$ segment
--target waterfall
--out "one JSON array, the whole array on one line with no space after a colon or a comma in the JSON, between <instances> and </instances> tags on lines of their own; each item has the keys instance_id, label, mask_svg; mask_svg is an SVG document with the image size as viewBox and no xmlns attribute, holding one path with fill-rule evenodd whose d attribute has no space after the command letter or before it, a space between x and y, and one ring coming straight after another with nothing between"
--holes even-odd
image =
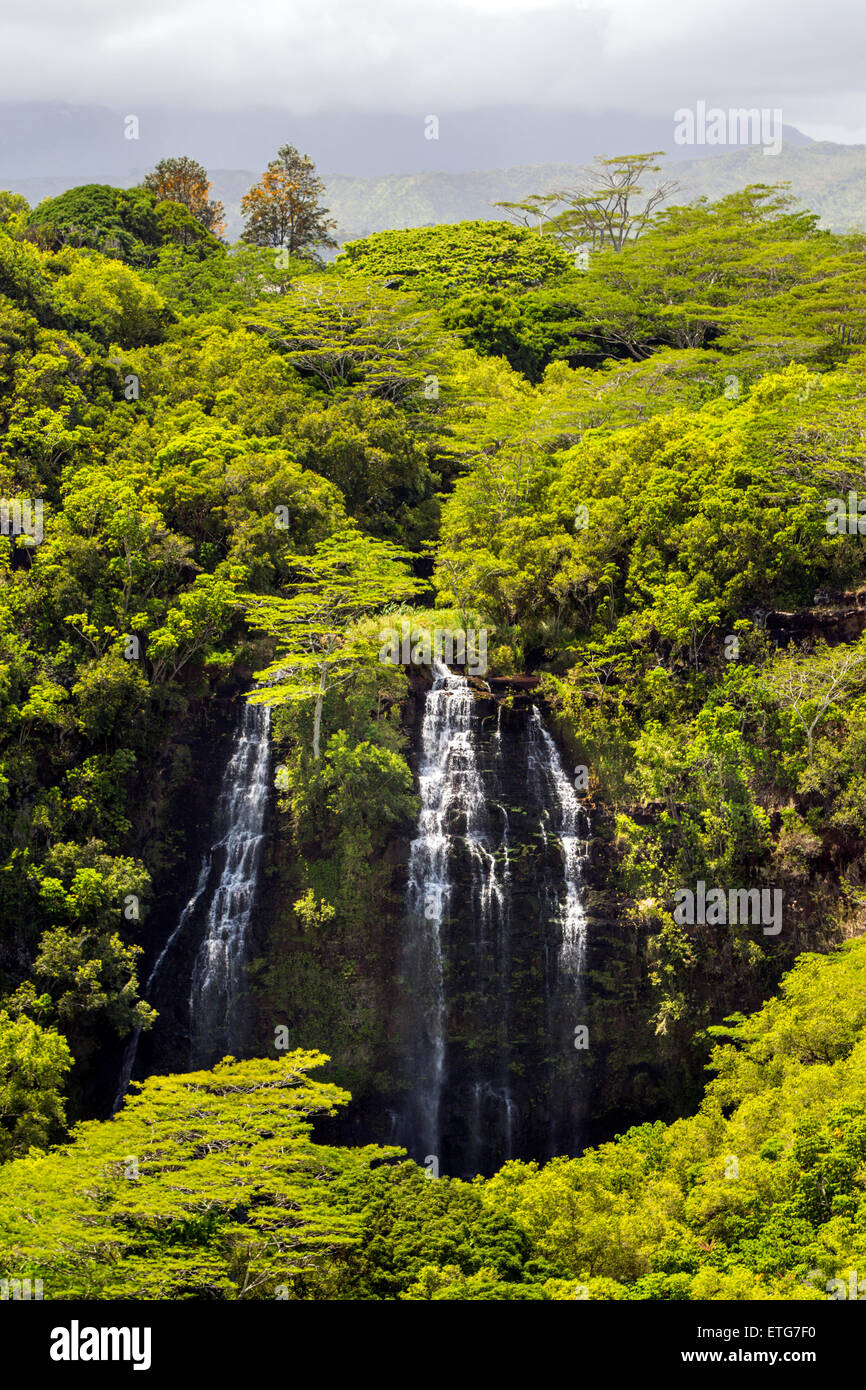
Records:
<instances>
[{"instance_id":1,"label":"waterfall","mask_svg":"<svg viewBox=\"0 0 866 1390\"><path fill-rule=\"evenodd\" d=\"M545 1001L546 1027L552 1058L549 1077L549 1120L546 1141L548 1157L576 1148L577 1140L574 1112L582 1081L581 1054L574 1050L575 1028L585 1022L582 1012L587 929L584 899L584 866L588 845L589 826L585 811L565 771L557 746L543 722L537 705L530 710L527 746L528 777L540 811L539 836L546 850L551 848L550 841L558 848L559 870L552 882L548 877L541 890L559 927L557 949L545 973Z\"/></svg>"},{"instance_id":2,"label":"waterfall","mask_svg":"<svg viewBox=\"0 0 866 1390\"><path fill-rule=\"evenodd\" d=\"M537 707L510 712L507 724L502 709L437 660L421 720L418 777L420 808L416 834L409 851L403 981L408 1095L398 1127L400 1140L419 1161L435 1154L443 1170L466 1173L491 1170L528 1148L530 1130L536 1146L560 1142L574 1147L574 1053L568 1053L580 997L586 934L582 873L586 847L585 816ZM521 1049L527 1038L536 1039L541 1061L534 1075L523 1063Z\"/></svg>"},{"instance_id":3,"label":"waterfall","mask_svg":"<svg viewBox=\"0 0 866 1390\"><path fill-rule=\"evenodd\" d=\"M202 863L194 892L186 904L146 980L142 997L148 1000L167 959L206 899L220 861L219 877L208 907L204 938L195 961L189 998L190 1040L194 1065L206 1066L240 1043L242 1018L240 990L264 837L264 823L269 787L269 708L245 703L223 778L216 809L215 839ZM136 1028L125 1050L112 1114L120 1108L133 1075L142 1031Z\"/></svg>"},{"instance_id":4,"label":"waterfall","mask_svg":"<svg viewBox=\"0 0 866 1390\"><path fill-rule=\"evenodd\" d=\"M182 911L177 925L170 935L146 981L142 996L145 1000L149 1000L162 966L176 940L181 936L207 885L211 864L210 855L203 862L194 893ZM138 1027L133 1033L124 1053L119 1083L112 1107L112 1115L120 1108L129 1086L136 1061L142 1030Z\"/></svg>"},{"instance_id":5,"label":"waterfall","mask_svg":"<svg viewBox=\"0 0 866 1390\"><path fill-rule=\"evenodd\" d=\"M426 698L421 733L421 755L419 773L420 810L417 834L410 847L408 886L408 981L417 1001L418 1025L413 1045L413 1071L415 1078L415 1111L411 1143L438 1157L441 1149L440 1109L445 1069L446 1039L446 1006L443 933L454 900L454 859L460 848L468 858L479 953L491 945L491 937L503 921L506 903L502 867L488 832L488 811L476 744L473 690L463 677L453 675L439 659L433 663L434 683Z\"/></svg>"},{"instance_id":6,"label":"waterfall","mask_svg":"<svg viewBox=\"0 0 866 1390\"><path fill-rule=\"evenodd\" d=\"M189 999L192 1066L209 1066L225 1052L236 1051L243 1043L242 982L264 838L264 825L269 793L270 746L269 742L270 712L267 706L246 703L232 754L225 771L217 809L218 840L211 853L213 859L219 851L224 855L220 878L208 908L204 937L193 968Z\"/></svg>"},{"instance_id":7,"label":"waterfall","mask_svg":"<svg viewBox=\"0 0 866 1390\"><path fill-rule=\"evenodd\" d=\"M476 789L477 777L469 731L472 695L466 681L452 675L440 660L435 660L433 686L426 698L421 734L421 759L419 771L420 809L417 834L410 847L408 886L409 952L409 977L417 992L420 1025L413 1050L416 1078L417 1140L426 1153L438 1156L440 1144L440 1107L445 1055L445 1006L442 940L443 920L451 898L452 884L449 876L450 830L453 815L459 815L467 798L461 787L461 774L467 773L464 784Z\"/></svg>"},{"instance_id":8,"label":"waterfall","mask_svg":"<svg viewBox=\"0 0 866 1390\"><path fill-rule=\"evenodd\" d=\"M528 757L531 777L543 807L541 833L546 843L548 830L557 838L561 849L564 896L559 913L562 930L558 967L579 987L585 959L586 918L583 899L583 868L587 840L586 817L578 797L565 771L553 738L544 726L538 707L533 705L530 714Z\"/></svg>"}]
</instances>

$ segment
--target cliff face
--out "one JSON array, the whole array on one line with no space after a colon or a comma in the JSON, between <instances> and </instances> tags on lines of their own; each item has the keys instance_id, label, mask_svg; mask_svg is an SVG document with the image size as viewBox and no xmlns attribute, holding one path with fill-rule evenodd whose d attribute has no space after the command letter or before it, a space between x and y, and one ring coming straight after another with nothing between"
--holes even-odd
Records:
<instances>
[{"instance_id":1,"label":"cliff face","mask_svg":"<svg viewBox=\"0 0 866 1390\"><path fill-rule=\"evenodd\" d=\"M832 594L823 592L815 593L813 607L790 611L774 610L760 611L755 615L759 625L764 627L773 640L780 644L822 641L832 644L856 641L866 628L866 589Z\"/></svg>"},{"instance_id":2,"label":"cliff face","mask_svg":"<svg viewBox=\"0 0 866 1390\"><path fill-rule=\"evenodd\" d=\"M531 692L514 684L489 692L477 688L472 716L475 769L485 793L485 808L476 826L491 860L485 899L477 858L463 842L466 811L451 814L448 901L441 929L445 1053L439 1110L439 1161L443 1172L491 1172L508 1157L542 1158L604 1139L631 1123L681 1113L699 1093L701 1059L675 1037L657 1036L651 1020L656 1004L647 979L646 938L637 934L613 887L612 815L598 804L582 824L580 897L586 914L584 967L577 983L567 976L561 958L564 866L553 792L531 767L539 749ZM411 845L418 826L408 826L362 869L356 911L317 928L300 924L290 905L305 891L298 853L284 818L277 816L257 914L258 956L251 973L255 1014L251 1050L273 1056L275 1028L286 1026L289 1046L317 1047L331 1055L330 1078L352 1090L353 1102L341 1119L320 1123L318 1133L339 1142L398 1141L423 1163L428 1154L413 1097L425 1083L429 1017L412 974L407 890ZM423 756L421 733L427 684L419 682L405 705L404 718L416 780ZM560 745L558 776L568 777L572 767Z\"/></svg>"},{"instance_id":3,"label":"cliff face","mask_svg":"<svg viewBox=\"0 0 866 1390\"><path fill-rule=\"evenodd\" d=\"M151 874L153 892L148 911L135 936L143 950L138 970L139 986L142 991L158 958L174 932L196 887L201 868L213 845L215 808L234 729L242 707L246 685L230 681L216 696L191 702L175 722L151 773L143 781L135 848ZM153 1029L140 1036L133 1079L156 1073L188 1070L190 1055L189 991L194 960L205 926L200 912L190 914L182 930L175 935L168 957L147 996L159 1013ZM96 1101L100 1113L110 1113L126 1044L111 1040L105 1045ZM214 853L211 872L219 875L221 850Z\"/></svg>"},{"instance_id":4,"label":"cliff face","mask_svg":"<svg viewBox=\"0 0 866 1390\"><path fill-rule=\"evenodd\" d=\"M337 1120L320 1122L319 1134L336 1142L400 1142L421 1162L433 1151L444 1173L493 1172L507 1157L542 1158L602 1142L633 1124L685 1114L699 1099L710 1042L694 1029L759 1004L776 983L771 971L756 972L730 955L730 940L697 939L688 986L691 1017L657 1024L659 998L651 982L655 959L654 930L621 891L612 807L588 802L577 823L583 960L575 977L561 958L564 914L563 799L572 768L568 737L543 710L533 687L519 681L496 683L492 692L475 681L470 716L471 762L449 768L457 792L471 780L483 802L473 811L459 795L445 817L449 888L441 923L443 1060L438 1095L435 1151L427 1139L417 1099L430 1085L430 1007L412 960L413 935L421 929L407 907L417 822L408 823L352 859L336 859L333 825L313 843L296 845L287 816L271 811L250 951L248 1055L275 1056L277 1046L316 1048L330 1055L329 1077L352 1092L353 1102ZM187 720L165 752L160 780L142 835L166 847L156 875L157 898L145 929L144 980L179 919L213 839L213 809L237 714L237 690L208 705L197 725ZM202 913L191 913L150 996L161 1015L152 1034L143 1036L134 1076L189 1068L189 984L203 929ZM814 883L795 886L804 926L787 953L821 945L820 921L827 911L826 885L863 847L829 836L813 867ZM423 726L429 681L416 676L402 712L416 784L425 757ZM312 923L293 910L313 874L323 896L342 906L333 920ZM629 807L631 818L650 824L664 806ZM212 854L211 875L220 876L220 847Z\"/></svg>"}]
</instances>

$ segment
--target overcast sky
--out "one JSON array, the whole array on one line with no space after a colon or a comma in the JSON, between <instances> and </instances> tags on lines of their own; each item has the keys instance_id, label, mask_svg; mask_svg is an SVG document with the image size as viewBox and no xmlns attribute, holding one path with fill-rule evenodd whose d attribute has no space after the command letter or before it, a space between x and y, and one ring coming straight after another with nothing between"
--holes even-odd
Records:
<instances>
[{"instance_id":1,"label":"overcast sky","mask_svg":"<svg viewBox=\"0 0 866 1390\"><path fill-rule=\"evenodd\" d=\"M784 121L819 139L866 142L866 0L715 0L383 0L71 0L2 0L0 11L0 92L4 100L60 100L125 108L157 103L213 108L268 106L306 114L344 109L437 112L509 103L664 115L702 98L711 104L782 108Z\"/></svg>"}]
</instances>

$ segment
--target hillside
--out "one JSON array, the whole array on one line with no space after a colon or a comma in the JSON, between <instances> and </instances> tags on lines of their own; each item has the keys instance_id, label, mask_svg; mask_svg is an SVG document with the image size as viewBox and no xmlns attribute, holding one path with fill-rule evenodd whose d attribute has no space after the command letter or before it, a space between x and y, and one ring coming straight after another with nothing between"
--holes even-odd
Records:
<instances>
[{"instance_id":1,"label":"hillside","mask_svg":"<svg viewBox=\"0 0 866 1390\"><path fill-rule=\"evenodd\" d=\"M493 204L498 201L518 201L533 193L568 185L580 177L580 165L553 163L456 174L429 173L372 179L329 177L327 181L330 209L337 219L340 239L346 241L388 228L413 227L498 216ZM835 231L856 230L866 225L866 147L816 143L796 147L787 145L779 157L765 157L760 150L747 149L670 164L670 171L681 187L668 201L682 204L702 195L715 200L750 183L787 181L802 204L820 216L821 224ZM227 203L239 203L240 192L232 176L217 175L215 179Z\"/></svg>"},{"instance_id":2,"label":"hillside","mask_svg":"<svg viewBox=\"0 0 866 1390\"><path fill-rule=\"evenodd\" d=\"M367 178L325 173L328 206L336 220L339 242L351 241L377 231L497 217L496 201L519 201L530 194L568 185L580 177L580 165L560 162L451 173L432 171ZM866 146L847 146L818 142L800 145L787 144L779 157L765 157L760 150L747 149L671 163L671 173L682 187L669 201L686 202L700 195L715 199L753 182L788 182L801 203L820 216L821 225L835 231L856 230L866 225ZM259 174L243 169L212 169L213 195L224 203L228 216L228 238L237 239L243 227L239 202ZM31 205L80 183L81 179L61 176L10 179L5 186L26 196ZM131 176L118 180L119 186L129 187L138 180Z\"/></svg>"},{"instance_id":3,"label":"hillside","mask_svg":"<svg viewBox=\"0 0 866 1390\"><path fill-rule=\"evenodd\" d=\"M265 246L230 248L210 232L205 170L180 202L155 190L86 185L33 209L0 201L0 470L5 507L0 576L0 1280L43 1279L50 1298L261 1300L817 1300L862 1278L864 1215L866 735L866 448L866 234L824 232L783 193L753 185L696 207L671 206L631 238L625 212L582 266L553 238L491 218L369 235L328 266Z\"/></svg>"}]
</instances>

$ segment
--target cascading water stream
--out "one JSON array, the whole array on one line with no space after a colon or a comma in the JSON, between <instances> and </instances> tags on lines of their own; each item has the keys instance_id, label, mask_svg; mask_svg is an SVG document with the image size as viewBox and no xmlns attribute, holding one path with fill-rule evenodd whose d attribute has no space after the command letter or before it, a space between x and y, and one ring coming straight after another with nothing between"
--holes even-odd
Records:
<instances>
[{"instance_id":1,"label":"cascading water stream","mask_svg":"<svg viewBox=\"0 0 866 1390\"><path fill-rule=\"evenodd\" d=\"M269 789L269 707L245 704L222 782L216 813L216 837L201 866L196 887L147 978L142 997L149 999L163 966L200 904L205 900L219 857L224 856L219 879L210 901L203 940L195 961L189 998L190 1038L193 1065L206 1065L238 1044L241 1029L240 988L264 838L264 825ZM142 1030L137 1028L126 1047L112 1113L120 1108L133 1074Z\"/></svg>"},{"instance_id":2,"label":"cascading water stream","mask_svg":"<svg viewBox=\"0 0 866 1390\"><path fill-rule=\"evenodd\" d=\"M565 770L554 740L543 723L538 706L532 706L529 716L527 759L529 780L541 810L539 835L546 848L551 836L559 850L561 867L558 879L542 887L559 928L557 948L545 971L545 1001L546 1027L554 1060L549 1081L548 1157L576 1148L577 1136L573 1119L575 1090L580 1088L582 1077L578 1053L574 1049L575 1028L584 1023L581 1007L583 1001L587 922L584 900L584 867L588 846L588 823L586 814Z\"/></svg>"},{"instance_id":3,"label":"cascading water stream","mask_svg":"<svg viewBox=\"0 0 866 1390\"><path fill-rule=\"evenodd\" d=\"M490 700L437 660L421 723L419 769L420 813L409 857L404 993L407 1015L407 1099L397 1131L414 1157L434 1155L452 1171L488 1171L530 1143L574 1145L573 1058L565 1030L577 1023L586 941L582 870L586 847L586 818L536 706L511 713L505 734L500 704L491 712ZM527 1036L541 1040L541 1070L530 1079L520 1054Z\"/></svg>"},{"instance_id":4,"label":"cascading water stream","mask_svg":"<svg viewBox=\"0 0 866 1390\"><path fill-rule=\"evenodd\" d=\"M538 706L531 706L528 754L530 772L544 809L541 830L545 840L549 831L554 834L561 846L563 878L565 892L560 911L562 932L559 955L559 969L579 987L585 962L586 940L586 916L583 898L583 866L586 854L587 837L584 812L579 798L566 774L553 738L544 726Z\"/></svg>"},{"instance_id":5,"label":"cascading water stream","mask_svg":"<svg viewBox=\"0 0 866 1390\"><path fill-rule=\"evenodd\" d=\"M204 937L194 965L189 998L191 1058L193 1066L209 1066L223 1051L236 1051L243 1039L242 979L265 834L265 818L269 795L270 711L267 706L246 703L236 743L224 775L217 814L223 836L214 848L225 852L220 879L209 906Z\"/></svg>"},{"instance_id":6,"label":"cascading water stream","mask_svg":"<svg viewBox=\"0 0 866 1390\"><path fill-rule=\"evenodd\" d=\"M421 734L421 760L419 772L420 807L418 832L410 847L408 886L409 951L409 979L418 992L420 1027L415 1039L413 1069L417 1078L415 1091L417 1139L428 1154L439 1154L440 1110L445 1051L445 1005L442 938L443 921L451 899L452 885L449 870L450 832L453 819L465 813L466 787L477 782L477 770L473 767L470 726L472 694L465 680L451 675L447 667L438 659L434 664L434 683L426 699Z\"/></svg>"},{"instance_id":7,"label":"cascading water stream","mask_svg":"<svg viewBox=\"0 0 866 1390\"><path fill-rule=\"evenodd\" d=\"M183 909L177 925L170 935L146 981L142 996L145 1000L149 1000L162 966L176 939L181 936L187 923L206 887L211 865L211 859L209 855L202 865L194 893ZM127 1092L136 1061L142 1031L139 1027L134 1032L126 1048L122 1064L120 1080L112 1108L112 1115L119 1109Z\"/></svg>"}]
</instances>

